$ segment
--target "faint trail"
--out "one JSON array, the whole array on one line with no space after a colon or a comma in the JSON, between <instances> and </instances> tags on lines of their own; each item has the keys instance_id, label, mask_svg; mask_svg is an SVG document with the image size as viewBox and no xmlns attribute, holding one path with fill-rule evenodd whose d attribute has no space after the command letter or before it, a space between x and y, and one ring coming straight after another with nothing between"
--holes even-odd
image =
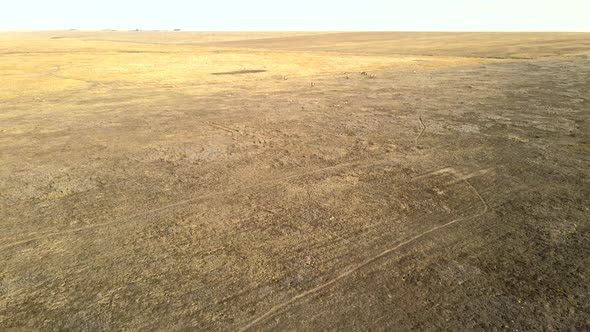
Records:
<instances>
[{"instance_id":1,"label":"faint trail","mask_svg":"<svg viewBox=\"0 0 590 332\"><path fill-rule=\"evenodd\" d=\"M415 146L417 149L418 145L418 142L420 138L423 134L426 129L426 126L423 121L421 116L419 116L419 121L421 125L422 128L419 134L416 136L415 141Z\"/></svg>"},{"instance_id":2,"label":"faint trail","mask_svg":"<svg viewBox=\"0 0 590 332\"><path fill-rule=\"evenodd\" d=\"M477 196L483 205L483 209L478 213L469 217L458 218L441 225L436 226L400 243L391 248L387 249L357 265L349 268L331 280L317 286L311 289L301 293L284 302L274 306L260 316L256 318L239 330L241 331L246 331L254 326L258 323L271 317L280 310L297 301L313 294L333 284L357 271L362 268L371 264L383 257L410 243L419 239L424 236L443 228L450 226L458 222L476 218L486 213L489 208L487 203L476 188L466 179L462 179L472 190Z\"/></svg>"},{"instance_id":3,"label":"faint trail","mask_svg":"<svg viewBox=\"0 0 590 332\"><path fill-rule=\"evenodd\" d=\"M467 180L474 177L486 175L486 174L495 172L495 169L491 168L481 169L471 173L467 174L462 174L452 167L444 167L436 170L431 171L412 177L413 180L436 175L448 173L453 174L456 178L453 180L446 183L448 185L463 181L463 180Z\"/></svg>"},{"instance_id":4,"label":"faint trail","mask_svg":"<svg viewBox=\"0 0 590 332\"><path fill-rule=\"evenodd\" d=\"M205 122L205 123L213 127L232 133L239 133L239 130L224 126L214 122L208 121Z\"/></svg>"},{"instance_id":5,"label":"faint trail","mask_svg":"<svg viewBox=\"0 0 590 332\"><path fill-rule=\"evenodd\" d=\"M359 161L346 162L332 166L324 167L271 180L261 182L251 185L228 189L197 196L162 206L161 207L137 213L127 216L127 219L132 219L138 217L157 213L203 199L255 188L273 186L286 181L300 177L353 166L360 168L368 167L391 162L393 160L387 159L371 160L363 162ZM86 230L98 228L117 223L125 223L119 219L72 229L45 233L31 238L21 240L0 246L0 251L14 246L31 242L42 239L60 235L74 233Z\"/></svg>"},{"instance_id":6,"label":"faint trail","mask_svg":"<svg viewBox=\"0 0 590 332\"><path fill-rule=\"evenodd\" d=\"M455 172L454 168L450 167L445 167L435 170L426 172L413 177L412 178L413 180L440 174L449 173L455 174Z\"/></svg>"},{"instance_id":7,"label":"faint trail","mask_svg":"<svg viewBox=\"0 0 590 332\"><path fill-rule=\"evenodd\" d=\"M459 182L475 177L486 175L486 174L495 172L496 171L492 168L488 168L486 169L482 169L465 175L455 172L457 171L452 170L451 173L453 173L456 177L457 178L452 181L449 182L445 185L450 185Z\"/></svg>"},{"instance_id":8,"label":"faint trail","mask_svg":"<svg viewBox=\"0 0 590 332\"><path fill-rule=\"evenodd\" d=\"M83 82L91 85L89 88L92 88L103 85L103 83L98 81L93 80L89 80L71 77L63 76L58 73L63 70L61 65L57 65L55 69L46 74L52 77L61 79L66 80L73 80Z\"/></svg>"},{"instance_id":9,"label":"faint trail","mask_svg":"<svg viewBox=\"0 0 590 332\"><path fill-rule=\"evenodd\" d=\"M46 231L34 232L26 234L24 237L29 237L25 240L19 240L3 246L0 246L0 250L8 247L16 245L25 243L46 237L50 236L57 233L65 233L68 231L62 231L58 232L47 230ZM69 195L79 198L89 194L94 193L96 189L104 189L118 186L122 184L137 184L136 180L129 179L111 183L95 188L93 188L82 191L76 192ZM89 228L95 225L89 225L81 228L82 229Z\"/></svg>"}]
</instances>

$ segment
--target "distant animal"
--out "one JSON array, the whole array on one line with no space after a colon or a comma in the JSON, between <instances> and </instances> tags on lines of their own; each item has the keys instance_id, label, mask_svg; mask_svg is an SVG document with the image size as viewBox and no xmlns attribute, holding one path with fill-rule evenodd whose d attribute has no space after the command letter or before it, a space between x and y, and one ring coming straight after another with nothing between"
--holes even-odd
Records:
<instances>
[{"instance_id":1,"label":"distant animal","mask_svg":"<svg viewBox=\"0 0 590 332\"><path fill-rule=\"evenodd\" d=\"M284 76L283 78L284 80L288 80L288 76Z\"/></svg>"},{"instance_id":2,"label":"distant animal","mask_svg":"<svg viewBox=\"0 0 590 332\"><path fill-rule=\"evenodd\" d=\"M370 80L371 79L376 78L376 75L374 74L370 74L372 75L369 75Z\"/></svg>"},{"instance_id":3,"label":"distant animal","mask_svg":"<svg viewBox=\"0 0 590 332\"><path fill-rule=\"evenodd\" d=\"M311 82L311 87L314 87L315 85L315 83L313 82Z\"/></svg>"},{"instance_id":4,"label":"distant animal","mask_svg":"<svg viewBox=\"0 0 590 332\"><path fill-rule=\"evenodd\" d=\"M360 73L361 75L366 76L368 75L368 73L364 71Z\"/></svg>"}]
</instances>

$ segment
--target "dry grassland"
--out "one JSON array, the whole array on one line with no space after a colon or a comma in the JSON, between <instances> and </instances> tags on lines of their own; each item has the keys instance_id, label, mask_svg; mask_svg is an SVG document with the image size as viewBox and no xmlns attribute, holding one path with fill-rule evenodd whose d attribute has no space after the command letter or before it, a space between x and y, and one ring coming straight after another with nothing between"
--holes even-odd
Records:
<instances>
[{"instance_id":1,"label":"dry grassland","mask_svg":"<svg viewBox=\"0 0 590 332\"><path fill-rule=\"evenodd\" d=\"M582 33L270 33L48 31L44 32L0 32L0 331L225 330L590 330L590 35Z\"/></svg>"}]
</instances>

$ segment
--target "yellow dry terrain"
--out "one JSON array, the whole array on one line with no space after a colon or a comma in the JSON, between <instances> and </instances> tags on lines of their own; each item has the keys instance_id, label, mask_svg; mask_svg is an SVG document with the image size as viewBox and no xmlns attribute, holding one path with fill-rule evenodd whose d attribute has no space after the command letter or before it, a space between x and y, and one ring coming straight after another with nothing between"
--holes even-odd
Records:
<instances>
[{"instance_id":1,"label":"yellow dry terrain","mask_svg":"<svg viewBox=\"0 0 590 332\"><path fill-rule=\"evenodd\" d=\"M0 32L0 331L97 331L374 330L381 331L430 330L590 330L590 33L262 32L46 31L42 32Z\"/></svg>"},{"instance_id":2,"label":"yellow dry terrain","mask_svg":"<svg viewBox=\"0 0 590 332\"><path fill-rule=\"evenodd\" d=\"M269 80L276 79L338 74L347 71L353 72L370 71L394 67L433 67L484 62L489 60L448 57L399 56L360 54L338 54L323 52L299 52L275 50L249 50L204 45L206 40L212 39L211 43L242 37L252 37L243 33L207 35L190 33L150 33L134 32L119 36L115 33L86 34L67 32L37 34L0 33L0 55L2 59L0 66L4 83L0 89L0 97L6 99L27 97L41 99L58 94L65 96L82 90L97 93L105 92L104 87L116 85L118 89L135 88L139 85L147 87L172 87L178 92L193 94L206 94L226 89L225 84L243 88L251 88ZM238 76L216 76L210 74L237 71L241 70L264 70L265 72L250 77ZM190 40L201 45L187 45L186 40ZM134 42L132 33L136 35L141 42ZM261 37L268 34L253 35Z\"/></svg>"}]
</instances>

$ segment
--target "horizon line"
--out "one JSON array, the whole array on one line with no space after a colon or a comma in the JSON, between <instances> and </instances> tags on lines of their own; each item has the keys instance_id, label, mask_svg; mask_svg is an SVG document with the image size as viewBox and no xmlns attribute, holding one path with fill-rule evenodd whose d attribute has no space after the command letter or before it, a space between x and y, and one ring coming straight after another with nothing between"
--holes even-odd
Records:
<instances>
[{"instance_id":1,"label":"horizon line","mask_svg":"<svg viewBox=\"0 0 590 332\"><path fill-rule=\"evenodd\" d=\"M590 33L590 30L503 30L418 30L406 29L394 30L325 30L321 29L317 30L303 30L281 29L274 30L260 29L228 30L198 30L177 28L165 29L143 29L139 28L133 29L117 29L111 28L89 29L79 29L75 28L63 29L0 29L0 32L60 32L72 32L76 31L85 32L316 32L337 33L360 32L385 33L396 32L413 32L436 33L442 32L453 33Z\"/></svg>"}]
</instances>

